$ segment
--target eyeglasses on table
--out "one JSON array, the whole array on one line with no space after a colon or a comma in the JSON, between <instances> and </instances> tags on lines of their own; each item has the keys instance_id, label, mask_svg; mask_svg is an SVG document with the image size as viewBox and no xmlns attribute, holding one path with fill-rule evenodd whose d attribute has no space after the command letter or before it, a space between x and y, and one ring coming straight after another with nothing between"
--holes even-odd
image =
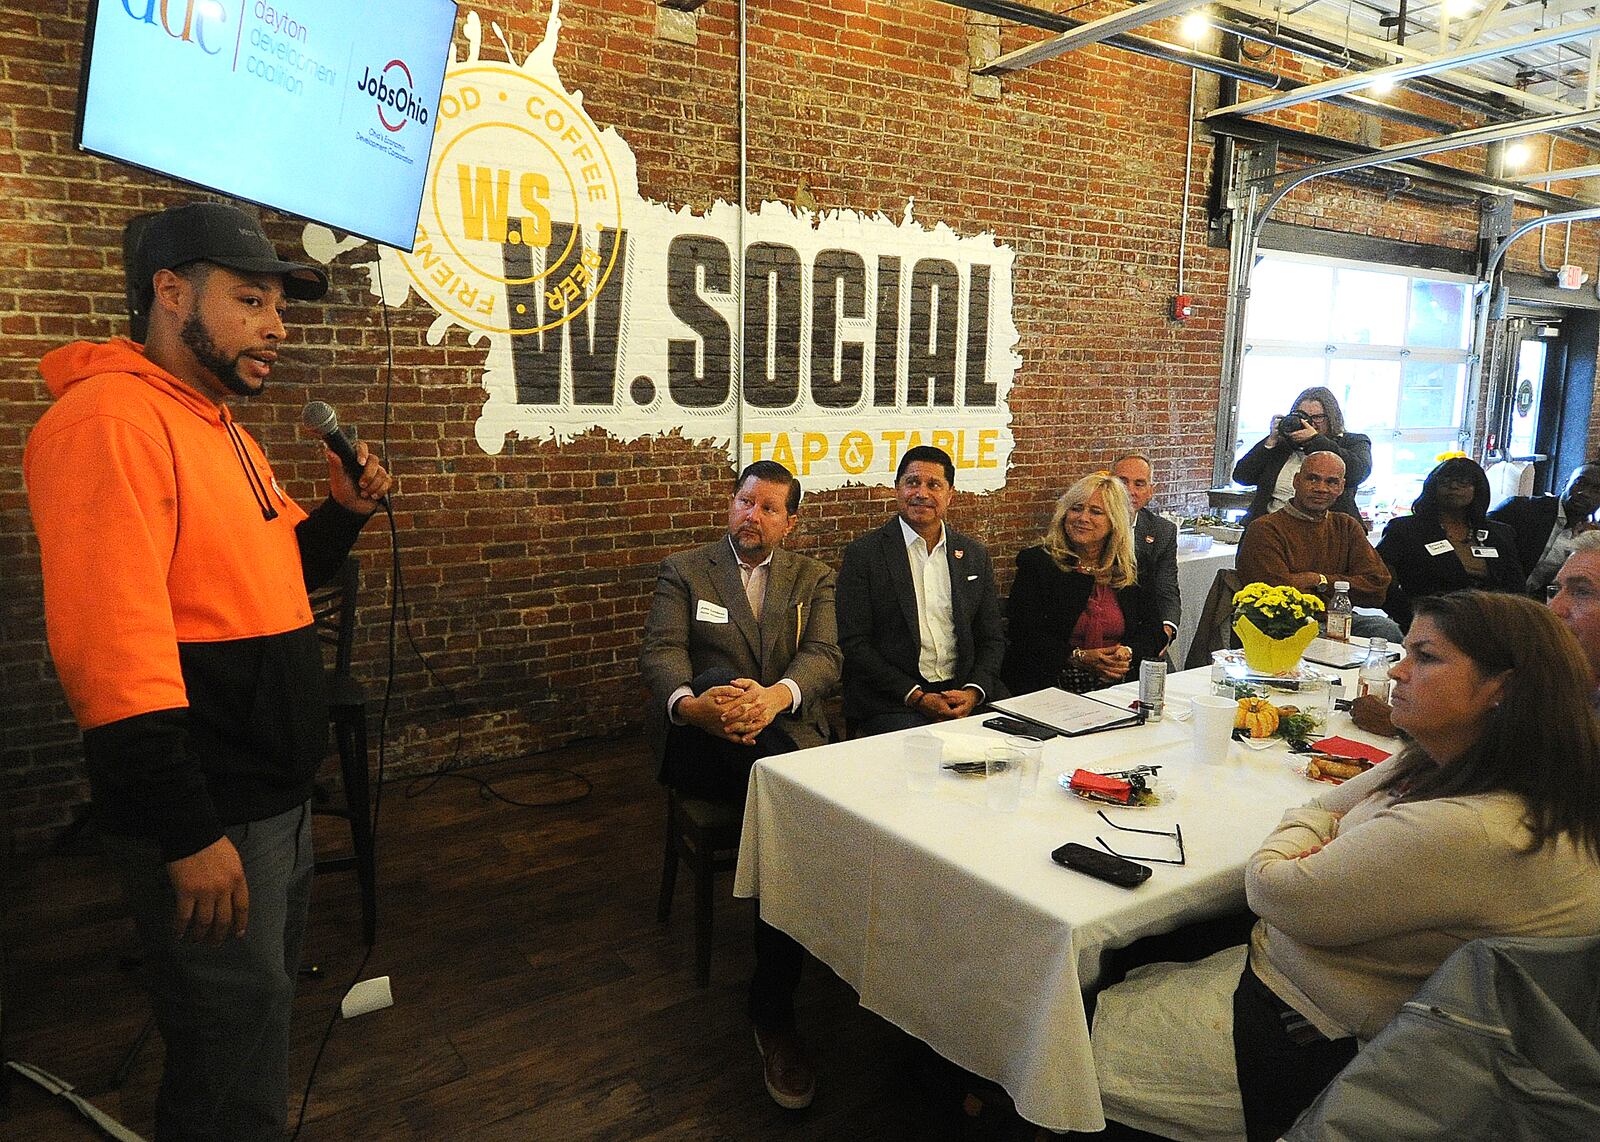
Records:
<instances>
[{"instance_id":1,"label":"eyeglasses on table","mask_svg":"<svg viewBox=\"0 0 1600 1142\"><path fill-rule=\"evenodd\" d=\"M1108 826L1119 831L1169 838L1175 840L1178 852L1176 859L1132 855L1118 852L1109 845L1097 834L1094 838L1099 845L1112 855L1128 860L1152 863L1164 863L1176 865L1186 865L1186 857L1180 825L1176 822L1172 831L1142 829L1118 825L1107 816L1103 810L1097 810L1097 814Z\"/></svg>"}]
</instances>

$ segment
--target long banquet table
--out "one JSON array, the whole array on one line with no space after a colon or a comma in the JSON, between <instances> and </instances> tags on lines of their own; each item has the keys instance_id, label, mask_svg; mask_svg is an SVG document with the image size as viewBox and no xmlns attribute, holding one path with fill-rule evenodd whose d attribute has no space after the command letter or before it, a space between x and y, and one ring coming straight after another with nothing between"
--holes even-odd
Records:
<instances>
[{"instance_id":1,"label":"long banquet table","mask_svg":"<svg viewBox=\"0 0 1600 1142\"><path fill-rule=\"evenodd\" d=\"M1243 866L1286 808L1306 801L1322 788L1297 773L1283 744L1258 753L1237 742L1208 764L1192 763L1189 724L1169 714L1162 722L1046 743L1039 788L1012 813L987 809L983 780L941 771L934 792L911 791L901 760L900 734L853 740L763 760L752 770L735 885L736 896L760 896L763 918L792 935L857 991L861 1002L963 1067L1004 1086L1026 1119L1055 1130L1099 1130L1104 1124L1081 991L1097 979L1102 951L1244 906ZM1090 805L1056 787L1056 776L1079 766L1113 768L1146 762L1161 765L1172 795L1159 807L1105 810L1118 824L1163 830L1182 823L1187 865L1154 864L1153 878L1131 892L1054 865L1050 852L1068 840L1095 846L1096 833L1121 852L1167 857L1171 841L1108 830ZM971 718L939 728L947 760L976 757L1007 739ZM1187 708L1186 698L1209 687L1205 669L1175 674L1168 679L1169 709ZM1361 738L1345 714L1335 714L1327 732ZM1126 703L1134 696L1126 685L1101 693Z\"/></svg>"}]
</instances>

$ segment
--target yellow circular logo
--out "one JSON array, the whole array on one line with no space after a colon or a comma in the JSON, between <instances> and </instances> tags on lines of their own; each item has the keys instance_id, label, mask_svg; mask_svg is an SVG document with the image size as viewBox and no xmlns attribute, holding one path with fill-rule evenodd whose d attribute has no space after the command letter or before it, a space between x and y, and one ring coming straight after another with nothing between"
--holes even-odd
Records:
<instances>
[{"instance_id":1,"label":"yellow circular logo","mask_svg":"<svg viewBox=\"0 0 1600 1142\"><path fill-rule=\"evenodd\" d=\"M416 288L434 307L472 329L520 335L545 331L570 321L588 308L618 263L623 211L617 178L597 128L580 107L559 90L510 65L475 65L449 71L446 76L415 251L400 256Z\"/></svg>"}]
</instances>

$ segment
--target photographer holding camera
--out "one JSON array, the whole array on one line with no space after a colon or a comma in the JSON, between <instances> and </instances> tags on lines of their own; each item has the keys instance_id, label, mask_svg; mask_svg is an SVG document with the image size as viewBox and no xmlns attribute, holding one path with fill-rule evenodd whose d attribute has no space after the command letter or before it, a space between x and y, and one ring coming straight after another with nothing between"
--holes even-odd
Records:
<instances>
[{"instance_id":1,"label":"photographer holding camera","mask_svg":"<svg viewBox=\"0 0 1600 1142\"><path fill-rule=\"evenodd\" d=\"M1353 495L1372 470L1371 439L1359 433L1346 433L1342 411L1332 391L1320 385L1302 390L1288 415L1273 417L1269 433L1238 461L1232 475L1236 483L1256 486L1257 492L1243 521L1244 525L1284 506L1294 494L1293 478L1307 455L1325 450L1343 458L1346 468L1345 489L1330 509L1362 520Z\"/></svg>"}]
</instances>

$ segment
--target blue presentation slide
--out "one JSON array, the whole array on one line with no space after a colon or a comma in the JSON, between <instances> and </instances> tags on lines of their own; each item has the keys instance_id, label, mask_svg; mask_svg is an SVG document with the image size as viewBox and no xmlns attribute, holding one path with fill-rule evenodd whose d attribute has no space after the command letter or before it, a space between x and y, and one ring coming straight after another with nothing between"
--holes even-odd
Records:
<instances>
[{"instance_id":1,"label":"blue presentation slide","mask_svg":"<svg viewBox=\"0 0 1600 1142\"><path fill-rule=\"evenodd\" d=\"M407 250L412 248L456 12L454 0L292 0L287 4L253 0L96 0L81 122L82 148Z\"/></svg>"}]
</instances>

